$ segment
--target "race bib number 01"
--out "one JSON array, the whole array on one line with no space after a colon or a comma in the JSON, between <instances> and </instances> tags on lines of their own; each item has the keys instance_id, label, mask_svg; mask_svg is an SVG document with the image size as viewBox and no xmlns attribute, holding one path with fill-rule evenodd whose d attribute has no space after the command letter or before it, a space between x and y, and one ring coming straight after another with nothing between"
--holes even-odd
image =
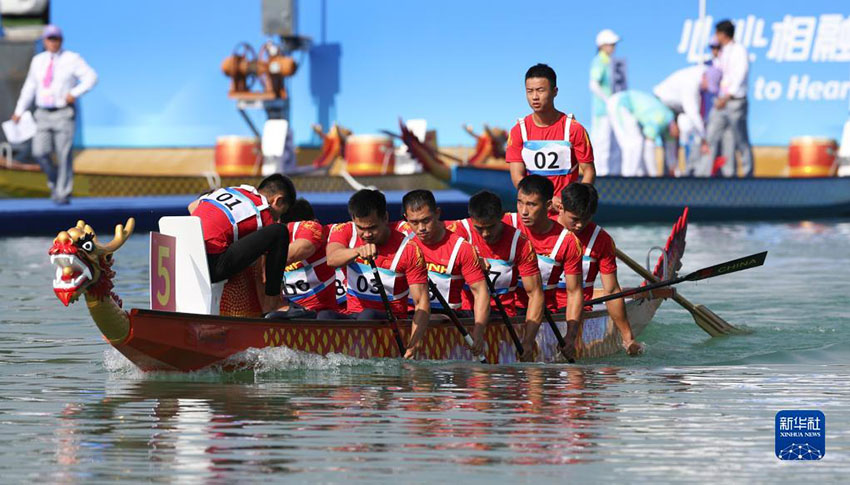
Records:
<instances>
[{"instance_id":1,"label":"race bib number 01","mask_svg":"<svg viewBox=\"0 0 850 485\"><path fill-rule=\"evenodd\" d=\"M151 231L150 236L150 283L151 309L163 311L175 311L176 307L175 272L176 237Z\"/></svg>"}]
</instances>

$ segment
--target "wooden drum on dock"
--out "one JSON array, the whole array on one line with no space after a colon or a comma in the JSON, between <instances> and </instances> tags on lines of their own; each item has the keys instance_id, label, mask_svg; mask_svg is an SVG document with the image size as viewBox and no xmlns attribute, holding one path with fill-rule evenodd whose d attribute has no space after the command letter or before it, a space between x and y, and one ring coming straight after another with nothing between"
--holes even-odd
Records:
<instances>
[{"instance_id":1,"label":"wooden drum on dock","mask_svg":"<svg viewBox=\"0 0 850 485\"><path fill-rule=\"evenodd\" d=\"M836 159L837 147L837 142L833 139L806 136L792 139L789 148L788 164L790 177L827 177L836 175L837 167Z\"/></svg>"},{"instance_id":2,"label":"wooden drum on dock","mask_svg":"<svg viewBox=\"0 0 850 485\"><path fill-rule=\"evenodd\" d=\"M215 167L218 174L224 176L250 176L259 175L260 164L260 145L257 138L231 135L217 137L215 151Z\"/></svg>"},{"instance_id":3,"label":"wooden drum on dock","mask_svg":"<svg viewBox=\"0 0 850 485\"><path fill-rule=\"evenodd\" d=\"M394 148L392 139L388 136L378 135L352 135L346 138L344 158L346 162L346 170L353 175L375 175L392 174L394 170Z\"/></svg>"}]
</instances>

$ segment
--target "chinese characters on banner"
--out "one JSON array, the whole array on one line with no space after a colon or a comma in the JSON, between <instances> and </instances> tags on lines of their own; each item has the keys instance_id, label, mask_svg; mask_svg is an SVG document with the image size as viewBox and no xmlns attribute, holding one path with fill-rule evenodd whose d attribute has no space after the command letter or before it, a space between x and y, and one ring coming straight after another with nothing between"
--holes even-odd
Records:
<instances>
[{"instance_id":1,"label":"chinese characters on banner","mask_svg":"<svg viewBox=\"0 0 850 485\"><path fill-rule=\"evenodd\" d=\"M738 19L732 19L735 24L735 40L748 49L750 63L761 59L773 63L807 63L813 64L850 62L850 16L834 13L803 16L786 15L776 22L753 15ZM847 100L850 93L850 81L844 70L836 71L838 75L831 79L819 79L807 72L794 72L784 79L773 79L758 74L764 70L751 69L751 97L757 101L775 101L781 99L792 101L832 101ZM710 58L705 48L714 32L715 18L708 16L701 19L685 19L677 51L686 56L688 62L703 62Z\"/></svg>"},{"instance_id":2,"label":"chinese characters on banner","mask_svg":"<svg viewBox=\"0 0 850 485\"><path fill-rule=\"evenodd\" d=\"M736 25L735 41L743 44L750 53L750 62L758 60L758 50L768 49L764 57L775 62L850 62L850 16L846 17L841 14L823 14L818 16L795 16L787 15L779 22L768 23L765 19L750 15L743 19L732 20ZM687 55L687 61L692 63L707 60L706 47L712 35L715 22L713 17L707 16L702 19L685 19L677 52Z\"/></svg>"}]
</instances>

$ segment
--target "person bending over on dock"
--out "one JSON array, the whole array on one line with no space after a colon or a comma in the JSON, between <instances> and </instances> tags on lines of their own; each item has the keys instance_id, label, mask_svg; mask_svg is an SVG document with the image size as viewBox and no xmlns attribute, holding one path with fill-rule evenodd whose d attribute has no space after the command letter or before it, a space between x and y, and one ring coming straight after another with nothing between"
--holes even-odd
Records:
<instances>
[{"instance_id":1,"label":"person bending over on dock","mask_svg":"<svg viewBox=\"0 0 850 485\"><path fill-rule=\"evenodd\" d=\"M330 234L327 247L327 263L332 267L345 267L347 294L347 314L358 319L383 320L387 318L380 292L368 260L374 260L392 310L397 318L408 318L408 294L413 301L414 309L411 337L404 358L413 358L422 343L430 316L430 306L427 282L427 271L422 252L410 239L389 224L386 200L381 191L362 189L350 197L348 208L352 223L335 225ZM329 311L321 311L317 318L333 318L342 316Z\"/></svg>"},{"instance_id":2,"label":"person bending over on dock","mask_svg":"<svg viewBox=\"0 0 850 485\"><path fill-rule=\"evenodd\" d=\"M656 161L656 140L660 138L663 142L667 159L678 163L678 155L674 148L679 136L679 131L673 111L665 105L655 95L635 90L626 90L614 94L608 100L609 118L622 153L622 176L627 177L644 176L655 177L662 175Z\"/></svg>"},{"instance_id":3,"label":"person bending over on dock","mask_svg":"<svg viewBox=\"0 0 850 485\"><path fill-rule=\"evenodd\" d=\"M600 274L605 295L613 294L621 291L617 276L615 244L611 236L603 229L591 220L598 206L598 193L592 185L574 182L563 190L561 196L562 203L559 207L559 221L577 237L583 249L582 264L582 281L584 300L589 302L594 296L594 284L597 274ZM642 349L640 344L634 340L625 308L624 300L620 298L606 302L608 312L620 333L623 345L629 355L637 355ZM564 292L559 292L558 296L559 306L568 307L568 295Z\"/></svg>"},{"instance_id":4,"label":"person bending over on dock","mask_svg":"<svg viewBox=\"0 0 850 485\"><path fill-rule=\"evenodd\" d=\"M528 69L525 76L525 86L527 101L533 112L519 121L511 130L508 138L506 152L506 161L509 165L512 181L515 188L527 174L537 174L549 178L554 185L557 194L570 183L578 180L580 166L582 182L594 184L596 176L592 146L586 130L573 117L557 110L554 105L554 100L558 93L555 71L546 64L537 64Z\"/></svg>"},{"instance_id":5,"label":"person bending over on dock","mask_svg":"<svg viewBox=\"0 0 850 485\"><path fill-rule=\"evenodd\" d=\"M452 309L444 309L435 295L430 294L431 312L445 314L451 311L458 312L460 317L473 317L475 324L472 334L473 340L472 353L479 356L484 350L484 335L490 315L490 299L489 290L478 257L470 243L454 233L446 229L446 225L440 220L441 212L431 191L421 189L408 192L402 199L403 213L406 225L414 236L413 241L419 248L423 255L428 271L428 277ZM474 301L472 311L461 312L463 286L468 285Z\"/></svg>"},{"instance_id":6,"label":"person bending over on dock","mask_svg":"<svg viewBox=\"0 0 850 485\"><path fill-rule=\"evenodd\" d=\"M468 206L469 218L447 223L448 228L471 243L481 258L496 291L494 298L499 298L508 316L513 317L517 314L515 305L517 284L520 278L527 294L527 306L523 346L525 353L521 360L530 360L533 355L533 343L542 319L544 298L541 278L536 255L529 241L519 230L504 223L502 219L504 213L500 199L495 193L485 190L477 193L470 198ZM465 290L463 296L463 310L472 309L472 294ZM499 310L491 307L491 312Z\"/></svg>"},{"instance_id":7,"label":"person bending over on dock","mask_svg":"<svg viewBox=\"0 0 850 485\"><path fill-rule=\"evenodd\" d=\"M249 185L221 188L204 195L189 206L191 214L200 218L203 232L211 282L215 283L230 278L255 263L261 256L265 255L265 299L262 299L263 312L267 313L281 308L281 282L289 245L289 234L285 225L277 222L296 201L296 190L290 179L280 174L274 174L265 178L256 189Z\"/></svg>"},{"instance_id":8,"label":"person bending over on dock","mask_svg":"<svg viewBox=\"0 0 850 485\"><path fill-rule=\"evenodd\" d=\"M286 225L290 236L287 263L284 273L283 293L290 303L290 309L285 312L275 312L266 318L294 318L315 317L317 312L324 310L337 310L335 279L335 270L327 265L326 249L330 226L324 226L316 220L312 206L306 199L299 198L284 216L283 221Z\"/></svg>"},{"instance_id":9,"label":"person bending over on dock","mask_svg":"<svg viewBox=\"0 0 850 485\"><path fill-rule=\"evenodd\" d=\"M574 351L574 340L579 328L583 304L581 280L581 249L578 240L560 224L550 219L547 212L552 211L554 186L550 180L540 175L529 175L519 183L517 198L517 213L506 213L502 221L518 229L530 242L536 255L544 291L545 305L553 312L557 311L557 296L559 280L563 277L564 288L570 300L566 310L568 355ZM527 308L528 298L525 291L518 290L517 307ZM526 340L533 341L533 337Z\"/></svg>"}]
</instances>

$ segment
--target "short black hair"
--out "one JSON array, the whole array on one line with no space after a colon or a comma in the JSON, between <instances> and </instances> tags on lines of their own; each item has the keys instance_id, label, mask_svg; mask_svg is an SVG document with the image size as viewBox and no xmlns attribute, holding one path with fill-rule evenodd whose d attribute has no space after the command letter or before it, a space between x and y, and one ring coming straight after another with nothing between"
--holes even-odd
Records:
<instances>
[{"instance_id":1,"label":"short black hair","mask_svg":"<svg viewBox=\"0 0 850 485\"><path fill-rule=\"evenodd\" d=\"M349 213L352 218L364 218L369 216L374 213L378 216L383 217L387 215L387 206L386 199L383 193L378 190L366 189L361 189L351 196L348 203L348 209Z\"/></svg>"},{"instance_id":2,"label":"short black hair","mask_svg":"<svg viewBox=\"0 0 850 485\"><path fill-rule=\"evenodd\" d=\"M409 192L404 195L402 199L402 215L405 216L408 210L415 210L425 206L429 207L432 212L436 212L437 208L436 200L433 193L429 190L422 189L418 189Z\"/></svg>"},{"instance_id":3,"label":"short black hair","mask_svg":"<svg viewBox=\"0 0 850 485\"><path fill-rule=\"evenodd\" d=\"M474 219L479 220L489 221L497 218L501 218L504 213L500 198L493 192L486 190L482 190L473 195L469 200L468 207L469 216Z\"/></svg>"},{"instance_id":4,"label":"short black hair","mask_svg":"<svg viewBox=\"0 0 850 485\"><path fill-rule=\"evenodd\" d=\"M561 192L561 196L563 208L567 211L571 212L582 220L589 220L596 212L598 204L598 193L594 186L590 184L577 182L573 182L566 187Z\"/></svg>"},{"instance_id":5,"label":"short black hair","mask_svg":"<svg viewBox=\"0 0 850 485\"><path fill-rule=\"evenodd\" d=\"M529 194L536 194L541 196L544 202L552 199L554 195L554 185L550 179L541 175L531 174L523 178L517 186L517 190Z\"/></svg>"},{"instance_id":6,"label":"short black hair","mask_svg":"<svg viewBox=\"0 0 850 485\"><path fill-rule=\"evenodd\" d=\"M725 34L730 38L734 38L735 27L733 23L728 19L724 19L716 24L715 29L717 32L721 32Z\"/></svg>"},{"instance_id":7,"label":"short black hair","mask_svg":"<svg viewBox=\"0 0 850 485\"><path fill-rule=\"evenodd\" d=\"M279 173L275 173L264 178L257 187L257 190L263 192L274 195L280 194L283 195L288 207L292 207L295 203L297 196L296 188L291 180L286 176Z\"/></svg>"},{"instance_id":8,"label":"short black hair","mask_svg":"<svg viewBox=\"0 0 850 485\"><path fill-rule=\"evenodd\" d=\"M289 209L287 213L282 216L282 222L286 223L300 221L309 221L315 219L315 214L312 206L309 201L303 198L298 198L295 202Z\"/></svg>"},{"instance_id":9,"label":"short black hair","mask_svg":"<svg viewBox=\"0 0 850 485\"><path fill-rule=\"evenodd\" d=\"M549 80L551 89L557 87L557 77L555 72L548 64L538 63L528 69L525 76L525 80L532 78L545 78Z\"/></svg>"}]
</instances>

